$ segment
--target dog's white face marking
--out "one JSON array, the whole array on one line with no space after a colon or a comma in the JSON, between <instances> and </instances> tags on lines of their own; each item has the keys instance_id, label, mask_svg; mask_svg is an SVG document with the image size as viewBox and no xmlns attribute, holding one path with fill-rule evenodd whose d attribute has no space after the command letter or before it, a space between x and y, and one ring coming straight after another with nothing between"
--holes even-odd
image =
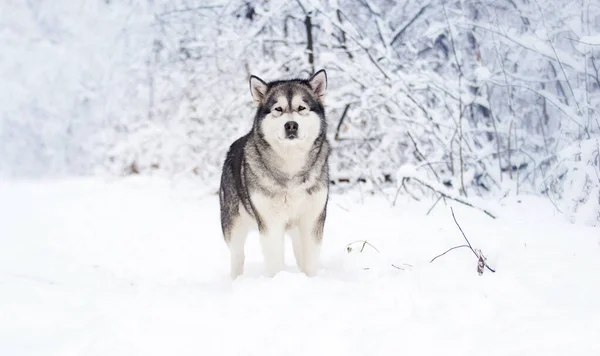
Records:
<instances>
[{"instance_id":1,"label":"dog's white face marking","mask_svg":"<svg viewBox=\"0 0 600 356\"><path fill-rule=\"evenodd\" d=\"M279 153L285 154L288 150L308 151L314 142L318 138L321 128L321 122L320 118L315 112L311 111L309 105L303 100L301 95L293 95L290 108L289 103L285 96L279 96L276 101L270 108L270 113L263 118L260 124L266 141ZM297 123L297 132L294 138L288 138L285 125L288 123Z\"/></svg>"}]
</instances>

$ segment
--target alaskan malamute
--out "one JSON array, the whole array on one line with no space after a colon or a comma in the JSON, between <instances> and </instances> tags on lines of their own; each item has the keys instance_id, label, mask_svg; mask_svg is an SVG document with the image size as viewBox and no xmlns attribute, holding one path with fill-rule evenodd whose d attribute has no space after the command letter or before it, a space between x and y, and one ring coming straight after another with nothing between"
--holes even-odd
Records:
<instances>
[{"instance_id":1,"label":"alaskan malamute","mask_svg":"<svg viewBox=\"0 0 600 356\"><path fill-rule=\"evenodd\" d=\"M320 70L309 79L280 80L268 83L253 75L249 81L251 93L257 108L252 129L244 136L238 139L230 146L223 167L219 192L222 230L231 253L231 277L234 279L243 273L245 256L244 247L249 230L256 227L259 233L266 269L269 276L273 276L284 268L284 233L288 233L292 240L294 254L299 269L309 276L314 276L317 271L329 192L328 161L330 146L326 136L327 127L323 100L327 85L327 78L325 70Z\"/></svg>"}]
</instances>

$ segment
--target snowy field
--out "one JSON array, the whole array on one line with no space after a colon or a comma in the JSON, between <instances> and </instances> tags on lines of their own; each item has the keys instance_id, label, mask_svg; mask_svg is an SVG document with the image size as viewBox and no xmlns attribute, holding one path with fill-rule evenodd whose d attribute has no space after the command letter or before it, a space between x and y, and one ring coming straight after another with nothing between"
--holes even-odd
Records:
<instances>
[{"instance_id":1,"label":"snowy field","mask_svg":"<svg viewBox=\"0 0 600 356\"><path fill-rule=\"evenodd\" d=\"M430 259L448 248L465 242L451 217L450 207L440 203L428 217L426 213L432 203L400 202L392 209L382 200L354 195L331 197L321 267L317 277L307 278L294 267L290 244L286 245L287 270L272 279L264 277L257 235L249 237L246 275L232 283L228 278L228 251L221 237L217 196L158 179L132 178L117 181L79 180L47 182L0 182L0 356L39 355L347 355L600 355L600 230L566 223L546 199L511 196L487 206L500 216L496 221L473 209L454 205L457 219L473 245L482 249L497 272L477 276L475 256L467 249L454 250L430 264ZM345 247L351 242L366 239L381 252L355 243L350 254Z\"/></svg>"}]
</instances>

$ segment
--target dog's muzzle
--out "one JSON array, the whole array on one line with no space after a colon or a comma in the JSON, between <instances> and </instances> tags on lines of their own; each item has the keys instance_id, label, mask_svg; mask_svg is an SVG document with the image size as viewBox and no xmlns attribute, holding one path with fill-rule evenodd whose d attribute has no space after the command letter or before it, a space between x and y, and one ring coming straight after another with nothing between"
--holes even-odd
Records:
<instances>
[{"instance_id":1,"label":"dog's muzzle","mask_svg":"<svg viewBox=\"0 0 600 356\"><path fill-rule=\"evenodd\" d=\"M298 137L298 123L294 121L290 121L285 123L284 127L287 140L288 139L294 139Z\"/></svg>"}]
</instances>

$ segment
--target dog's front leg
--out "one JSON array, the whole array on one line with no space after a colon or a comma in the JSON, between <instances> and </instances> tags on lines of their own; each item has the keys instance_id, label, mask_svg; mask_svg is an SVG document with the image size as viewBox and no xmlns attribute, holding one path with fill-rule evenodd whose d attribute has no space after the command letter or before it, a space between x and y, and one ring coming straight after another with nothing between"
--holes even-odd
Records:
<instances>
[{"instance_id":1,"label":"dog's front leg","mask_svg":"<svg viewBox=\"0 0 600 356\"><path fill-rule=\"evenodd\" d=\"M280 271L284 268L284 233L285 227L281 224L270 222L260 232L260 240L264 258L267 274L271 277L275 276Z\"/></svg>"},{"instance_id":2,"label":"dog's front leg","mask_svg":"<svg viewBox=\"0 0 600 356\"><path fill-rule=\"evenodd\" d=\"M318 268L323 235L324 226L326 215L327 195L327 191L321 191L313 194L309 200L309 207L304 215L300 220L299 229L302 249L301 253L302 263L299 264L304 273L310 277L316 275Z\"/></svg>"},{"instance_id":3,"label":"dog's front leg","mask_svg":"<svg viewBox=\"0 0 600 356\"><path fill-rule=\"evenodd\" d=\"M319 263L320 252L321 248L323 231L324 220L318 219L316 220L308 221L300 225L300 232L302 248L302 262L300 266L302 270L307 276L311 277L316 275Z\"/></svg>"}]
</instances>

